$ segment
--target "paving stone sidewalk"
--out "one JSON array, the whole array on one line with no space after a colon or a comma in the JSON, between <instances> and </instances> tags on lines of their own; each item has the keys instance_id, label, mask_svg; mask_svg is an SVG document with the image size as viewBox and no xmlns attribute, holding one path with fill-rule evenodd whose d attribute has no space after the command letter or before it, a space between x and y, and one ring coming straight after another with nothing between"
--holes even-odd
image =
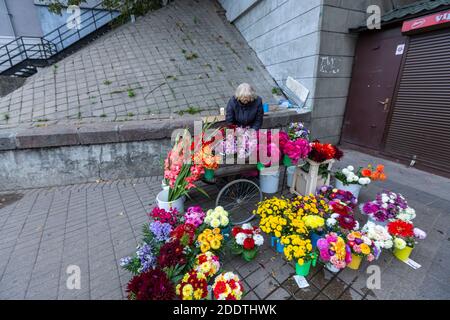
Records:
<instances>
[{"instance_id":1,"label":"paving stone sidewalk","mask_svg":"<svg viewBox=\"0 0 450 320\"><path fill-rule=\"evenodd\" d=\"M102 36L80 50L29 78L21 88L0 99L0 129L20 125L27 125L43 127L58 122L71 122L75 123L123 121L150 119L167 119L171 117L185 117L198 111L203 115L218 115L220 108L225 106L238 84L248 82L254 85L260 95L268 102L272 97L271 92L275 83L256 55L234 26L226 21L222 7L216 0L178 0L165 7L137 19L136 23L128 23Z\"/></svg>"},{"instance_id":2,"label":"paving stone sidewalk","mask_svg":"<svg viewBox=\"0 0 450 320\"><path fill-rule=\"evenodd\" d=\"M0 195L0 299L125 299L124 289L131 275L119 267L119 259L132 253L141 237L141 228L160 188L161 176L131 180L96 183L44 189L23 190ZM381 290L368 290L366 286L367 275L365 263L358 272L346 269L337 274L333 274L319 265L315 267L307 278L311 287L299 290L293 279L294 267L292 263L287 262L266 243L255 261L247 263L237 257L227 257L224 261L224 269L237 271L243 280L248 293L245 299L346 299L350 300L371 299L450 299L450 237L450 195L431 190L447 187L449 180L351 151L346 151L346 158L342 164L366 165L367 161L385 163L391 179L383 184L372 184L362 192L361 201L366 201L384 188L403 193L417 212L416 224L428 233L428 238L420 243L410 257L423 266L418 271L397 260L390 253L384 253L376 263L381 269ZM67 290L67 268L74 265L81 268L81 289ZM213 201L206 201L198 195L194 195L194 201L206 206ZM208 190L214 200L217 189L209 185ZM435 182L427 187L418 183L427 179ZM405 169L410 179L402 179L401 174ZM432 193L420 189L429 189Z\"/></svg>"}]
</instances>

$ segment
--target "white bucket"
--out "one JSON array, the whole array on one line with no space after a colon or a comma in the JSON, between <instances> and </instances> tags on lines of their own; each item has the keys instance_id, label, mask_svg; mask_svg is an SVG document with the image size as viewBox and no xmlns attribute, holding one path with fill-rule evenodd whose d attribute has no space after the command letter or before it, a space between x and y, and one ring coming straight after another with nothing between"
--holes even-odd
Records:
<instances>
[{"instance_id":1,"label":"white bucket","mask_svg":"<svg viewBox=\"0 0 450 320\"><path fill-rule=\"evenodd\" d=\"M295 169L296 171L297 166L291 166L287 168L287 186L290 187L292 186L294 174L295 174Z\"/></svg>"},{"instance_id":2,"label":"white bucket","mask_svg":"<svg viewBox=\"0 0 450 320\"><path fill-rule=\"evenodd\" d=\"M336 179L336 188L342 190L346 191L350 191L357 200L358 200L360 191L362 186L359 184L354 184L344 185L340 180Z\"/></svg>"},{"instance_id":3,"label":"white bucket","mask_svg":"<svg viewBox=\"0 0 450 320\"><path fill-rule=\"evenodd\" d=\"M184 197L180 197L180 198L174 201L167 201L168 199L169 194L169 190L162 190L162 191L158 193L156 200L159 208L168 211L173 208L178 209L176 210L180 213L184 213L184 202L185 198Z\"/></svg>"},{"instance_id":4,"label":"white bucket","mask_svg":"<svg viewBox=\"0 0 450 320\"><path fill-rule=\"evenodd\" d=\"M170 186L166 184L164 178L161 182L161 186L162 190L169 190Z\"/></svg>"},{"instance_id":5,"label":"white bucket","mask_svg":"<svg viewBox=\"0 0 450 320\"><path fill-rule=\"evenodd\" d=\"M263 193L272 194L276 193L278 191L279 181L280 175L279 168L273 169L275 168L263 168L260 172L260 186L261 190Z\"/></svg>"}]
</instances>

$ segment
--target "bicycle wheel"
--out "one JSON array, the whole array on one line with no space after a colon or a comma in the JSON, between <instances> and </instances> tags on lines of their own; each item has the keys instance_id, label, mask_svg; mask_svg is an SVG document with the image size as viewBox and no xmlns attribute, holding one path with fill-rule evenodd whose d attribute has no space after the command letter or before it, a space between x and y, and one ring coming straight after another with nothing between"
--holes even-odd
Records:
<instances>
[{"instance_id":1,"label":"bicycle wheel","mask_svg":"<svg viewBox=\"0 0 450 320\"><path fill-rule=\"evenodd\" d=\"M231 182L221 189L216 200L216 206L222 206L225 210L229 212L229 218L232 225L236 225L246 223L250 221L255 217L252 210L256 209L258 203L262 201L263 195L258 185L252 181L245 179L240 179Z\"/></svg>"}]
</instances>

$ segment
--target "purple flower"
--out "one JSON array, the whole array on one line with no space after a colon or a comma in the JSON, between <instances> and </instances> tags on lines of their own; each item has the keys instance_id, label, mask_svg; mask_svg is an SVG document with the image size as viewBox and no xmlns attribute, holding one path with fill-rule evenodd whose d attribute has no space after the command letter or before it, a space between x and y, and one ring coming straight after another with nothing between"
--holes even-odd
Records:
<instances>
[{"instance_id":1,"label":"purple flower","mask_svg":"<svg viewBox=\"0 0 450 320\"><path fill-rule=\"evenodd\" d=\"M129 265L131 263L132 259L132 258L128 256L129 257L125 257L121 259L120 260L120 265L121 267L125 267Z\"/></svg>"},{"instance_id":2,"label":"purple flower","mask_svg":"<svg viewBox=\"0 0 450 320\"><path fill-rule=\"evenodd\" d=\"M153 256L152 248L151 246L145 243L137 247L137 248L136 254L140 260L141 266L139 269L139 272L145 272L149 270L154 268L156 265L156 259L154 255Z\"/></svg>"},{"instance_id":3,"label":"purple flower","mask_svg":"<svg viewBox=\"0 0 450 320\"><path fill-rule=\"evenodd\" d=\"M419 239L422 240L426 238L427 236L426 232L418 228L414 228L414 236Z\"/></svg>"},{"instance_id":4,"label":"purple flower","mask_svg":"<svg viewBox=\"0 0 450 320\"><path fill-rule=\"evenodd\" d=\"M158 242L167 242L170 238L170 234L172 230L172 226L168 223L163 223L159 221L154 221L149 224L149 229L153 234L155 238Z\"/></svg>"}]
</instances>

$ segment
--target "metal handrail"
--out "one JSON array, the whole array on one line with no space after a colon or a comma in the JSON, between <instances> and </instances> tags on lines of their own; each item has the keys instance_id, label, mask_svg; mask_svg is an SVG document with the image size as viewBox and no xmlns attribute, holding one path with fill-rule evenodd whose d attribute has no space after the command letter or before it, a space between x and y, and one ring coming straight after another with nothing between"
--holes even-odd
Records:
<instances>
[{"instance_id":1,"label":"metal handrail","mask_svg":"<svg viewBox=\"0 0 450 320\"><path fill-rule=\"evenodd\" d=\"M82 28L71 29L67 28L67 24L62 25L41 37L19 37L1 46L0 47L0 67L8 62L10 68L19 63L28 59L36 59L47 60L69 46L85 37L90 33L81 36L81 32L94 25L94 32L120 15L113 16L119 11L116 10L103 8L103 2L81 13L80 17L86 16L90 14L82 23ZM71 42L67 45L65 41L77 34L77 39ZM102 19L108 16L112 18L105 23L100 24ZM13 60L19 56L25 58L19 61L15 62ZM53 39L48 39L50 35L54 34L56 31L57 35ZM15 47L10 50L9 46L15 43ZM36 43L27 43L31 39ZM1 54L4 49L6 52ZM65 35L70 32L71 34ZM2 59L6 56L5 60Z\"/></svg>"}]
</instances>

